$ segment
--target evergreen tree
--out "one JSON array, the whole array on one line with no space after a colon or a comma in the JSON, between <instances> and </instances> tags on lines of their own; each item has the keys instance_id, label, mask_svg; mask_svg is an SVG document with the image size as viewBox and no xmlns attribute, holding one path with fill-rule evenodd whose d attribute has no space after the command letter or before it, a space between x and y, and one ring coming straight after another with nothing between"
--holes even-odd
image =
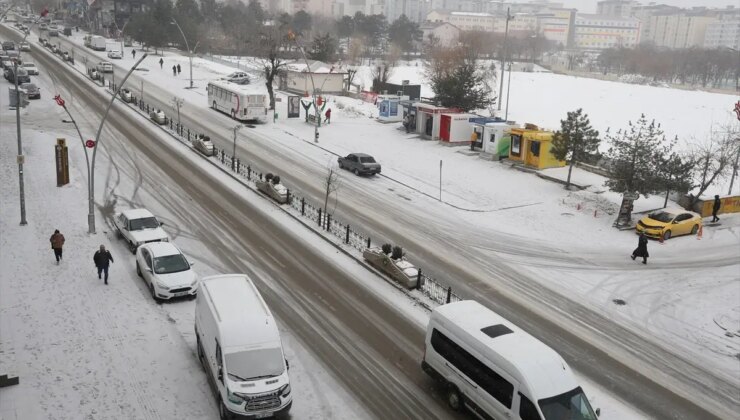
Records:
<instances>
[{"instance_id":1,"label":"evergreen tree","mask_svg":"<svg viewBox=\"0 0 740 420\"><path fill-rule=\"evenodd\" d=\"M492 95L492 89L489 83L496 77L484 66L480 66L476 57L468 55L466 49L459 47L451 48L437 47L431 53L431 59L426 64L426 75L435 94L435 100L445 107L459 108L464 111L468 111L485 108L494 103L495 99Z\"/></svg>"},{"instance_id":2,"label":"evergreen tree","mask_svg":"<svg viewBox=\"0 0 740 420\"><path fill-rule=\"evenodd\" d=\"M302 10L297 11L292 19L291 27L296 34L302 35L311 28L312 24L312 17L306 12Z\"/></svg>"},{"instance_id":3,"label":"evergreen tree","mask_svg":"<svg viewBox=\"0 0 740 420\"><path fill-rule=\"evenodd\" d=\"M414 44L421 41L423 32L419 28L418 24L409 20L404 13L391 24L388 29L388 40L398 46L403 52L407 53L413 50Z\"/></svg>"},{"instance_id":4,"label":"evergreen tree","mask_svg":"<svg viewBox=\"0 0 740 420\"><path fill-rule=\"evenodd\" d=\"M656 175L656 170L664 160L667 151L664 145L665 138L661 127L653 121L648 121L644 114L634 123L630 122L628 129L619 131L616 135L607 135L607 139L611 145L607 153L610 167L610 177L605 184L612 191L619 193L637 193L645 196L663 190L664 185L660 177Z\"/></svg>"},{"instance_id":5,"label":"evergreen tree","mask_svg":"<svg viewBox=\"0 0 740 420\"><path fill-rule=\"evenodd\" d=\"M336 40L328 33L325 34L314 37L311 49L308 53L308 57L311 59L326 62L334 62L337 47Z\"/></svg>"},{"instance_id":6,"label":"evergreen tree","mask_svg":"<svg viewBox=\"0 0 740 420\"><path fill-rule=\"evenodd\" d=\"M598 152L598 148L600 143L599 132L592 128L588 116L579 109L572 112L567 112L567 118L561 121L561 129L556 132L553 137L551 152L558 160L569 160L569 167L566 185L567 190L570 186L571 175L573 166L579 162L581 162L588 156Z\"/></svg>"}]
</instances>

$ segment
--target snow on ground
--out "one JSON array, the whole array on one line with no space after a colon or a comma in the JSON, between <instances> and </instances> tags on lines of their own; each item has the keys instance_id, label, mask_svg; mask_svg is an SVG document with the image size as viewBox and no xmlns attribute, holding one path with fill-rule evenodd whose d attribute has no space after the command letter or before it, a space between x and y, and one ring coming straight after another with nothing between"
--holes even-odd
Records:
<instances>
[{"instance_id":1,"label":"snow on ground","mask_svg":"<svg viewBox=\"0 0 740 420\"><path fill-rule=\"evenodd\" d=\"M651 263L638 274L628 256L636 243L635 233L615 231L611 226L620 197L605 190L602 178L575 168L573 181L590 187L584 191L566 192L561 186L502 165L457 153L460 148L449 148L401 132L399 124L379 124L372 119L378 112L369 104L343 97L328 97L334 112L331 125L321 127L320 150L312 144L313 128L299 120L286 120L286 100L278 104L278 122L257 127L257 133L322 164L333 157L324 150L340 155L357 151L372 153L383 165L383 173L433 198L439 194L439 160L443 161L442 199L445 203L482 212L461 212L398 186L398 195L421 200L448 212L450 220L462 218L481 227L481 232L501 232L538 239L542 246L578 255L595 267L584 270L568 266L528 269L548 287L577 296L585 303L613 315L615 319L708 361L715 368L735 372L738 368L734 354L740 353L738 339L725 336L721 325L734 330L740 329L740 278L737 264L726 264L721 270L700 262L738 257L739 216L725 216L720 226L706 227L701 242L692 237L674 239L663 245L650 242ZM512 76L512 93L525 92L518 98L512 97L510 116L521 122L533 122L548 127L557 127L558 121L570 108L583 107L601 131L636 118L635 104L650 110L651 116L662 122L667 134L682 133L681 138L703 137L712 123L724 120L736 98L726 95L629 85L563 76L514 72ZM231 72L234 68L195 59L194 77L198 89L184 89L187 85L187 58L166 51L164 71L157 68L158 56L147 59L149 72L137 72L135 78L163 87L184 98L188 106L208 112L204 88L207 80ZM662 207L663 198L654 196L636 201L637 212ZM411 65L392 76L417 82L420 69ZM172 78L170 62L180 62L184 73ZM562 179L563 168L544 172ZM129 48L122 65L133 64ZM613 299L624 299L624 306L614 304ZM510 208L516 211L495 211Z\"/></svg>"},{"instance_id":2,"label":"snow on ground","mask_svg":"<svg viewBox=\"0 0 740 420\"><path fill-rule=\"evenodd\" d=\"M193 323L194 301L180 301L156 306L136 275L133 257L107 228L101 214L97 218L97 235L87 235L84 160L75 132L59 123L63 116L48 94L56 90L42 77L34 79L47 94L22 111L25 164L24 176L28 225L19 227L19 211L15 135L4 135L0 145L0 265L0 335L4 351L2 364L21 377L20 385L0 390L0 418L5 420L68 419L148 419L159 418L208 419L217 417L216 405L196 356ZM365 413L292 333L290 327L279 322L287 359L291 360L291 377L295 398L291 412L295 418L368 418ZM135 196L167 221L174 218L148 191L138 190L137 181L120 173L116 192L121 196ZM59 136L66 137L70 155L71 183L59 189L55 185L54 143ZM178 238L178 244L187 254L197 256L199 275L220 273L208 263L217 261L197 239ZM116 262L111 265L110 285L106 286L96 276L91 257L101 242L111 250ZM64 260L59 266L55 264L48 238L56 227L66 236ZM0 100L0 126L8 128L2 133L14 133L14 111L8 111L4 95ZM110 174L107 152L98 155L97 174ZM83 117L77 118L83 132L91 132L96 128ZM96 196L101 197L106 184L99 177ZM2 81L0 87L4 91L8 84ZM106 128L103 136L113 136Z\"/></svg>"},{"instance_id":3,"label":"snow on ground","mask_svg":"<svg viewBox=\"0 0 740 420\"><path fill-rule=\"evenodd\" d=\"M442 164L442 200L453 207L442 205L451 219L462 218L481 227L482 232L501 232L538 239L542 246L584 256L594 264L609 261L603 269L580 271L571 267L550 268L549 276L535 268L529 268L546 286L575 293L595 308L608 311L628 325L649 331L667 341L682 344L689 352L706 358L721 369L740 370L732 353L740 353L740 344L709 320L716 318L729 319L731 325L740 325L740 311L732 310L732 302L740 301L740 281L737 265L727 265L712 283L711 271L705 266L673 268L672 262L685 255L705 255L707 259L736 255L738 247L737 218L727 218L720 228L705 228L705 239L677 238L662 246L651 246L650 275L635 279L633 269L622 261L634 248L636 240L633 232L620 232L611 228L621 197L603 187L603 177L575 168L572 181L588 187L585 191L565 192L560 184L545 181L496 162L486 161L456 152L465 148L446 147L403 132L399 123L383 124L373 121L378 112L373 105L349 98L328 96L329 106L334 109L332 124L321 126L319 149L312 143L313 128L299 119L287 120L287 95L281 93L282 101L277 104L278 121L256 127L257 133L322 165L340 155L360 151L372 154L382 163L384 174L417 190L405 192L400 184L396 194L407 199L422 200L439 197L440 159ZM512 92L521 83L520 89L579 102L582 107L602 113L608 121L627 120L634 103L649 104L663 103L665 107L650 107L664 113L668 107L675 113L675 120L664 124L665 130L698 130L697 120L711 122L711 118L701 112L730 113L733 96L631 85L540 73L514 73L512 77ZM166 68L162 71L156 68L158 57L147 58L149 72L135 72L135 78L164 88L186 99L186 106L210 114L204 88L207 80L229 73L234 68L202 59L195 59L194 77L197 89L187 90L187 58L166 51L165 63L180 62L184 72L174 78ZM557 102L535 101L527 106L527 121L539 122L545 115L556 123L569 108ZM642 212L663 207L663 197L652 196L635 202L635 211ZM422 66L399 67L393 77L417 82ZM678 292L671 304L659 291L668 285ZM545 170L547 175L563 179L568 168ZM699 111L695 118L686 118L683 109L690 106ZM134 64L128 48L122 65ZM627 307L619 307L613 304L613 299L626 299ZM613 248L625 253L614 258ZM724 347L723 351L705 351L708 346L713 349ZM455 208L477 210L463 213ZM579 95L562 91L564 86ZM245 70L246 61L239 66Z\"/></svg>"}]
</instances>

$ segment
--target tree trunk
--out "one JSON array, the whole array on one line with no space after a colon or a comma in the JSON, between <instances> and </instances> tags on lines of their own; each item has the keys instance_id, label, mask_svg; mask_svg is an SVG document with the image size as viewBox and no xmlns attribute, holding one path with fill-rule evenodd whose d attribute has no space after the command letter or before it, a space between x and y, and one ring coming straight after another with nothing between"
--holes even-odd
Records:
<instances>
[{"instance_id":1,"label":"tree trunk","mask_svg":"<svg viewBox=\"0 0 740 420\"><path fill-rule=\"evenodd\" d=\"M670 189L667 189L665 198L663 208L665 208L667 207L670 191Z\"/></svg>"},{"instance_id":2,"label":"tree trunk","mask_svg":"<svg viewBox=\"0 0 740 420\"><path fill-rule=\"evenodd\" d=\"M273 88L272 81L273 77L268 77L265 84L268 91L269 99L270 106L269 107L270 111L275 109L275 101Z\"/></svg>"},{"instance_id":3,"label":"tree trunk","mask_svg":"<svg viewBox=\"0 0 740 420\"><path fill-rule=\"evenodd\" d=\"M569 189L570 185L571 177L572 170L575 163L574 159L571 159L571 161L569 167L567 179L565 188L568 189Z\"/></svg>"}]
</instances>

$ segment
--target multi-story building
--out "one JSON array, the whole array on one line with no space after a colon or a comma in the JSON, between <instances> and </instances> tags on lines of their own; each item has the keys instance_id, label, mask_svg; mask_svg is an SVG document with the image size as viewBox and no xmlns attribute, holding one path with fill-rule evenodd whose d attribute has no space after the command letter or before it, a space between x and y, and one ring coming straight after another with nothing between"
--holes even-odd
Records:
<instances>
[{"instance_id":1,"label":"multi-story building","mask_svg":"<svg viewBox=\"0 0 740 420\"><path fill-rule=\"evenodd\" d=\"M574 34L572 29L575 24L576 9L556 8L550 8L538 14L539 32L547 39L567 48L573 44L573 38Z\"/></svg>"},{"instance_id":2,"label":"multi-story building","mask_svg":"<svg viewBox=\"0 0 740 420\"><path fill-rule=\"evenodd\" d=\"M435 22L437 23L428 22L421 25L420 29L423 33L424 42L434 37L439 43L439 44L447 47L457 45L461 32L461 30L454 25L448 22Z\"/></svg>"},{"instance_id":3,"label":"multi-story building","mask_svg":"<svg viewBox=\"0 0 740 420\"><path fill-rule=\"evenodd\" d=\"M673 48L688 48L698 46L703 46L707 27L718 18L707 14L705 9L698 10L671 12L655 14L650 17L650 37L646 40L660 47Z\"/></svg>"},{"instance_id":4,"label":"multi-story building","mask_svg":"<svg viewBox=\"0 0 740 420\"><path fill-rule=\"evenodd\" d=\"M426 9L423 8L423 1L419 0L385 0L384 7L384 14L389 22L392 22L402 15L404 15L410 20L418 23L423 21L426 15L427 14L422 12Z\"/></svg>"},{"instance_id":5,"label":"multi-story building","mask_svg":"<svg viewBox=\"0 0 740 420\"><path fill-rule=\"evenodd\" d=\"M585 50L600 50L610 48L618 48L620 47L631 48L637 45L640 40L640 21L635 18L624 18L607 16L592 14L577 14L575 18L573 41L572 47Z\"/></svg>"},{"instance_id":6,"label":"multi-story building","mask_svg":"<svg viewBox=\"0 0 740 420\"><path fill-rule=\"evenodd\" d=\"M703 46L706 48L718 48L722 47L729 48L740 51L740 19L721 18L711 23L706 28L705 38Z\"/></svg>"},{"instance_id":7,"label":"multi-story building","mask_svg":"<svg viewBox=\"0 0 740 420\"><path fill-rule=\"evenodd\" d=\"M384 0L334 0L330 8L331 10L331 14L335 17L340 17L345 15L354 16L357 12L361 12L366 15L383 14L385 10Z\"/></svg>"},{"instance_id":8,"label":"multi-story building","mask_svg":"<svg viewBox=\"0 0 740 420\"><path fill-rule=\"evenodd\" d=\"M602 0L597 3L597 14L599 15L615 17L632 17L632 9L636 2L632 0Z\"/></svg>"},{"instance_id":9,"label":"multi-story building","mask_svg":"<svg viewBox=\"0 0 740 420\"><path fill-rule=\"evenodd\" d=\"M645 6L639 5L632 6L632 16L640 20L641 24L641 42L651 42L653 30L651 24L651 17L655 15L667 13L677 12L681 10L680 8L674 6L670 6L662 4L650 4Z\"/></svg>"},{"instance_id":10,"label":"multi-story building","mask_svg":"<svg viewBox=\"0 0 740 420\"><path fill-rule=\"evenodd\" d=\"M472 12L449 12L434 10L427 15L426 20L433 23L437 23L446 22L450 23L463 31L477 31L494 32L496 18L493 14Z\"/></svg>"}]
</instances>

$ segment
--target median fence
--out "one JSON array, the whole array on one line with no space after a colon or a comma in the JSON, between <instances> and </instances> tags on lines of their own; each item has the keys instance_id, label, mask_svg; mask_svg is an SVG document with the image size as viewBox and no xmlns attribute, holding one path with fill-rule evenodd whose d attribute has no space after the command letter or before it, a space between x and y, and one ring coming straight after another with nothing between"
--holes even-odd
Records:
<instances>
[{"instance_id":1,"label":"median fence","mask_svg":"<svg viewBox=\"0 0 740 420\"><path fill-rule=\"evenodd\" d=\"M325 213L320 205L315 204L286 185L281 181L287 188L287 204L293 209L295 213L315 224L316 228L332 235L340 240L344 245L349 246L361 252L375 244L379 246L382 243L374 243L370 237L351 226L338 220L330 213ZM238 157L234 158L226 150L217 148L214 144L214 153L212 158L218 162L223 170L237 174L242 180L256 188L255 182L264 180L266 174L247 161ZM441 304L462 300L450 287L431 277L426 275L419 269L418 274L417 289L426 296L436 303ZM168 127L178 140L190 146L192 141L204 134L190 129L174 121L170 118L166 118L165 123L160 125ZM160 109L135 96L131 93L131 103L149 118L151 111ZM109 88L115 93L116 84L110 83Z\"/></svg>"}]
</instances>

